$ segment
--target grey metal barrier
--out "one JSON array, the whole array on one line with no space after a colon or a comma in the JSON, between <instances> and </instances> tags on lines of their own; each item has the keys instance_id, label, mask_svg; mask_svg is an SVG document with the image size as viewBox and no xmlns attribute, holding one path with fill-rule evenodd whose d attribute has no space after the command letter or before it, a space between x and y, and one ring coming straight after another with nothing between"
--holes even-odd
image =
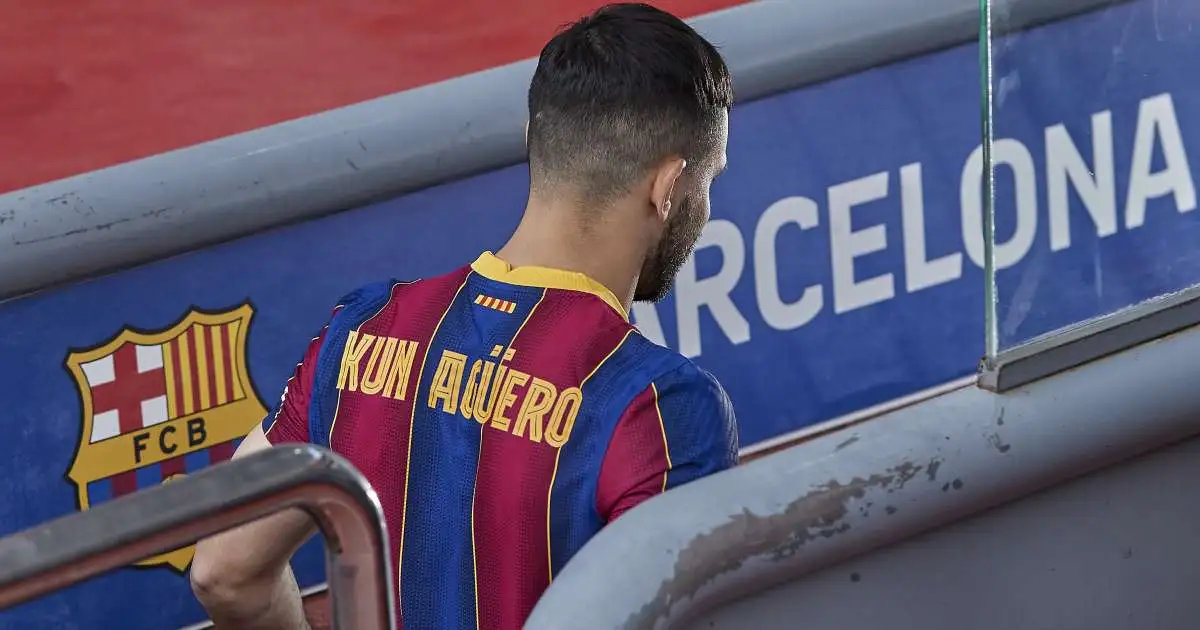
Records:
<instances>
[{"instance_id":1,"label":"grey metal barrier","mask_svg":"<svg viewBox=\"0 0 1200 630\"><path fill-rule=\"evenodd\" d=\"M0 611L152 555L170 550L288 508L303 508L312 516L325 536L334 628L344 630L394 630L394 603L388 539L378 498L364 477L347 461L325 449L307 445L278 447L209 468L186 478L125 497L0 539Z\"/></svg>"},{"instance_id":2,"label":"grey metal barrier","mask_svg":"<svg viewBox=\"0 0 1200 630\"><path fill-rule=\"evenodd\" d=\"M1200 434L1200 389L1195 386L1196 357L1200 357L1200 326L1193 327L1000 394L967 386L828 434L653 498L602 530L559 573L525 625L527 630L593 630L682 628L731 601L811 577L819 571L1101 469ZM810 619L791 627L849 627ZM1064 604L1052 597L1039 602L1047 611ZM1151 627L1132 624L1122 617L1106 627ZM1188 607L1183 604L1155 612L1168 616ZM888 627L926 627L891 619ZM946 627L998 627L981 622L968 626L949 623ZM1186 493L1175 493L1169 501L1184 502ZM1190 532L1176 543L1190 545ZM917 573L939 569L924 564Z\"/></svg>"}]
</instances>

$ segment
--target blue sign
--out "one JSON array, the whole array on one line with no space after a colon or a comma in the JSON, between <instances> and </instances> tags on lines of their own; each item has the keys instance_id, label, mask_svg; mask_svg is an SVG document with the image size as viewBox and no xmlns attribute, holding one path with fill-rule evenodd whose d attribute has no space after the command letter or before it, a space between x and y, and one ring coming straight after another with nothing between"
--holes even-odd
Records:
<instances>
[{"instance_id":1,"label":"blue sign","mask_svg":"<svg viewBox=\"0 0 1200 630\"><path fill-rule=\"evenodd\" d=\"M713 189L713 219L671 297L659 305L637 305L633 317L646 335L691 357L720 377L737 407L743 447L783 436L818 422L971 374L984 343L977 47L964 46L740 106L733 115L729 170ZM518 220L528 185L525 167L516 166L0 305L0 390L9 429L0 447L6 490L0 505L0 534L15 531L220 460L279 393L309 339L320 328L338 297L365 282L388 277L415 278L447 272L502 244ZM1018 47L998 60L997 75L1021 82L1000 108L998 227L1002 340L1008 345L1200 280L1200 227L1189 151L1200 151L1200 90L1183 61L1200 54L1200 39L1157 36L1148 0L1061 22L1021 35ZM0 627L120 627L132 630L178 627L205 617L188 590L183 555L170 554L0 614ZM302 586L323 581L323 558L316 542L305 547L294 562ZM1120 59L1111 55L1116 41L1124 42Z\"/></svg>"}]
</instances>

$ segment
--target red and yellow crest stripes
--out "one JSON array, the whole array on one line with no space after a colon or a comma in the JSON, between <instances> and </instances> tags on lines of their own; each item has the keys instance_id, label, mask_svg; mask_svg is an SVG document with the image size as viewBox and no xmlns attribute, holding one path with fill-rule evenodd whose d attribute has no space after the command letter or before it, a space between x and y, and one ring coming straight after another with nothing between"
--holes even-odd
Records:
<instances>
[{"instance_id":1,"label":"red and yellow crest stripes","mask_svg":"<svg viewBox=\"0 0 1200 630\"><path fill-rule=\"evenodd\" d=\"M168 416L174 418L201 412L244 399L247 395L243 381L243 362L238 354L243 349L239 346L243 323L239 318L225 323L194 323L177 336L163 344L164 366L168 384L167 395Z\"/></svg>"},{"instance_id":2,"label":"red and yellow crest stripes","mask_svg":"<svg viewBox=\"0 0 1200 630\"><path fill-rule=\"evenodd\" d=\"M77 487L78 508L82 509L169 480L230 458L237 444L265 414L267 409L256 394L249 376L246 341L254 308L247 304L226 312L206 312L194 309L167 330L145 331L126 328L105 343L89 349L73 351L66 357L66 367L74 378L81 401L81 428L78 449L66 477ZM181 571L191 562L191 546L139 562L142 566L167 565Z\"/></svg>"},{"instance_id":3,"label":"red and yellow crest stripes","mask_svg":"<svg viewBox=\"0 0 1200 630\"><path fill-rule=\"evenodd\" d=\"M474 303L491 309L510 314L515 312L518 305L514 302L489 296L482 294L476 296Z\"/></svg>"}]
</instances>

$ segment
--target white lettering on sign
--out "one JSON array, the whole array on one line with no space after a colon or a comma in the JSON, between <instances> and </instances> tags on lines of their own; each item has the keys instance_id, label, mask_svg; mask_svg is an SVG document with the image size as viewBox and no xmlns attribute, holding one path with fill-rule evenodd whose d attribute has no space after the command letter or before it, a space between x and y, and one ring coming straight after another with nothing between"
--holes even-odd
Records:
<instances>
[{"instance_id":1,"label":"white lettering on sign","mask_svg":"<svg viewBox=\"0 0 1200 630\"><path fill-rule=\"evenodd\" d=\"M679 330L679 351L686 356L699 356L702 350L699 324L700 308L706 307L728 339L736 345L750 340L750 328L749 323L733 302L730 293L740 280L745 264L745 245L739 230L733 223L723 220L712 220L706 226L696 246L697 251L712 247L718 249L722 258L721 268L715 275L700 279L697 275L694 253L683 266L676 279L675 293L677 323Z\"/></svg>"},{"instance_id":2,"label":"white lettering on sign","mask_svg":"<svg viewBox=\"0 0 1200 630\"><path fill-rule=\"evenodd\" d=\"M1196 210L1196 192L1173 103L1169 93L1142 100L1139 106L1136 131L1131 161L1129 184L1125 209L1125 229L1141 227L1145 222L1146 201L1172 194L1178 212L1183 213ZM1162 153L1165 165L1161 171L1152 172L1152 161L1156 146Z\"/></svg>"},{"instance_id":3,"label":"white lettering on sign","mask_svg":"<svg viewBox=\"0 0 1200 630\"><path fill-rule=\"evenodd\" d=\"M789 197L776 202L767 208L760 218L755 230L754 243L755 294L764 321L775 330L791 330L801 327L816 317L823 307L823 294L821 285L813 285L805 288L799 299L789 303L780 296L778 280L777 249L778 234L783 227L793 224L803 230L815 229L819 224L819 210L816 201L802 197Z\"/></svg>"},{"instance_id":4,"label":"white lettering on sign","mask_svg":"<svg viewBox=\"0 0 1200 630\"><path fill-rule=\"evenodd\" d=\"M1105 111L1093 115L1091 123L1092 159L1088 165L1063 124L1049 127L1045 132L1047 193L1051 251L1058 251L1068 248L1071 243L1069 217L1071 189L1075 191L1092 221L1098 236L1106 237L1116 233L1117 227L1115 180L1111 112Z\"/></svg>"},{"instance_id":5,"label":"white lettering on sign","mask_svg":"<svg viewBox=\"0 0 1200 630\"><path fill-rule=\"evenodd\" d=\"M962 254L957 251L932 260L928 259L923 187L920 163L911 163L900 168L902 229L906 275L906 291L912 293L958 279L962 274Z\"/></svg>"},{"instance_id":6,"label":"white lettering on sign","mask_svg":"<svg viewBox=\"0 0 1200 630\"><path fill-rule=\"evenodd\" d=\"M854 207L887 198L888 172L883 172L830 187L828 192L830 224L830 244L834 301L834 312L839 314L894 298L894 285L892 273L888 273L856 281L855 258L884 250L887 246L885 225L876 223L859 230L853 230L851 214Z\"/></svg>"},{"instance_id":7,"label":"white lettering on sign","mask_svg":"<svg viewBox=\"0 0 1200 630\"><path fill-rule=\"evenodd\" d=\"M791 196L772 203L762 213L749 236L751 251L747 252L747 238L732 221L710 220L697 245L697 252L714 249L722 260L716 274L698 278L694 256L681 269L675 288L676 339L667 339L655 305L635 304L632 316L642 333L656 343L673 347L689 358L702 355L701 313L707 312L727 342L737 346L751 340L750 317L757 317L773 330L793 330L805 326L825 311L828 289L835 316L893 299L898 291L894 272L866 275L861 268L865 258L898 246L889 242L884 222L887 211L899 214L904 279L903 291L913 293L957 281L963 277L963 253L975 266L983 266L983 150L977 147L965 160L959 181L959 208L937 207L931 216L947 216L957 210L961 217L960 250L931 253L928 239L931 214L926 211L921 163L912 163L899 167L897 192L890 187L891 171L879 172L830 186L823 195ZM1068 250L1072 243L1071 220L1090 219L1087 228L1103 239L1119 232L1114 140L1112 111L1101 111L1091 116L1090 151L1081 146L1062 123L1045 128L1044 169L1040 173L1026 144L1012 138L999 138L993 144L994 167L1013 185L1012 205L994 208L1003 225L1013 225L1011 233L996 234L995 255L998 269L1010 268L1025 259L1037 241L1039 221L1039 182L1045 186L1046 221L1050 251ZM1196 210L1196 188L1171 94L1164 93L1140 101L1133 137L1122 229L1135 230L1147 222L1147 202L1170 196L1178 214ZM780 258L779 236L784 229L798 230L806 238L828 238L830 274L826 284L811 283L791 302L780 294L780 277L793 275L783 264L795 264L795 258ZM749 254L757 313L736 305L730 295L742 282ZM814 200L825 198L825 209Z\"/></svg>"},{"instance_id":8,"label":"white lettering on sign","mask_svg":"<svg viewBox=\"0 0 1200 630\"><path fill-rule=\"evenodd\" d=\"M997 215L1004 212L1016 212L1016 230L1006 241L997 233L994 246L995 264L997 269L1004 269L1016 264L1030 251L1036 235L1037 221L1037 204L1036 177L1032 157L1026 147L1018 141L1010 139L997 139L993 146L993 160L997 168L1006 167L1011 171L1015 187L1015 208L995 208ZM962 216L962 236L967 256L979 267L984 267L983 200L982 179L983 171L982 148L978 147L969 157L963 169L960 190L960 208Z\"/></svg>"}]
</instances>

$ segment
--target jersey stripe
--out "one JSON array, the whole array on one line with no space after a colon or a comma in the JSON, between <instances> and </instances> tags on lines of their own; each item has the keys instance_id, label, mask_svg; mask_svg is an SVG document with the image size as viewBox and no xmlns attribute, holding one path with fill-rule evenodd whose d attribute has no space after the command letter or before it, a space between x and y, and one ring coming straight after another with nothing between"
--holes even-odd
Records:
<instances>
[{"instance_id":1,"label":"jersey stripe","mask_svg":"<svg viewBox=\"0 0 1200 630\"><path fill-rule=\"evenodd\" d=\"M539 288L521 288L503 293L520 306L512 315L499 309L478 307L473 304L475 293L496 294L495 283L474 273L444 318L431 342L417 394L411 430L407 500L421 508L408 511L404 525L405 536L418 538L422 545L405 544L403 563L422 579L401 581L405 600L412 603L403 610L407 626L414 628L469 628L477 625L476 601L498 581L487 579L480 566L479 589L475 586L475 556L488 557L484 550L474 549L471 516L475 495L493 495L491 484L505 475L488 473L489 450L482 450L481 434L487 432L489 446L500 435L488 422L501 403L496 399L508 374L507 347L544 291ZM491 365L488 383L470 385L472 365ZM473 390L469 414L461 404L468 391ZM492 540L490 531L475 531L479 540ZM479 614L491 627L481 599ZM512 520L512 513L500 516Z\"/></svg>"},{"instance_id":2,"label":"jersey stripe","mask_svg":"<svg viewBox=\"0 0 1200 630\"><path fill-rule=\"evenodd\" d=\"M666 468L663 473L661 488L661 492L666 492L669 473L672 466L669 446L666 429L662 415L657 386L652 381L651 388L653 394L654 406L659 428L661 432L663 448L663 453L666 459Z\"/></svg>"},{"instance_id":3,"label":"jersey stripe","mask_svg":"<svg viewBox=\"0 0 1200 630\"><path fill-rule=\"evenodd\" d=\"M312 423L309 411L315 376L312 369L317 362L322 345L331 325L327 322L317 335L310 340L300 361L296 365L292 374L286 382L282 393L273 413L269 413L262 424L265 437L274 445L277 441L272 433L279 421L281 415L290 411L284 408L291 406L291 412L297 414L295 427L289 426L293 435L283 437L284 442L288 439L310 441L311 437L306 430ZM226 348L237 347L227 335L222 335ZM237 382L239 379L235 368L229 375L231 382ZM336 317L343 307L340 303L333 309L331 317ZM305 382L295 382L299 376ZM231 325L228 333L234 333ZM303 431L303 435L295 434Z\"/></svg>"},{"instance_id":4,"label":"jersey stripe","mask_svg":"<svg viewBox=\"0 0 1200 630\"><path fill-rule=\"evenodd\" d=\"M421 399L420 384L423 380L429 353L447 315L453 307L472 274L468 272L464 276L451 299L446 304L421 352L417 381L418 385L409 402L410 412L407 442L405 446L405 465L404 486L401 513L400 533L397 554L397 578L398 592L397 607L401 611L400 618L404 619L403 609L404 591L402 577L405 543L408 533L408 509L413 437L413 428L418 404ZM412 624L404 623L410 627L417 627Z\"/></svg>"},{"instance_id":5,"label":"jersey stripe","mask_svg":"<svg viewBox=\"0 0 1200 630\"><path fill-rule=\"evenodd\" d=\"M619 346L618 350L599 367L583 389L584 399L587 403L587 422L576 427L576 433L563 448L553 494L552 571L556 576L568 560L605 524L596 506L596 492L602 461L619 420L634 398L648 391L648 385L656 376L686 361L680 355L668 352L634 332ZM591 343L600 344L601 335L593 335Z\"/></svg>"},{"instance_id":6,"label":"jersey stripe","mask_svg":"<svg viewBox=\"0 0 1200 630\"><path fill-rule=\"evenodd\" d=\"M386 309L392 302L395 298L396 288L402 284L399 282L394 282L388 292L388 297L380 306L376 311L351 330L354 335L349 335L352 337L360 332L364 326L368 325ZM336 402L326 438L325 445L328 446L333 444L333 435L341 408L342 397L341 390L338 390Z\"/></svg>"},{"instance_id":7,"label":"jersey stripe","mask_svg":"<svg viewBox=\"0 0 1200 630\"><path fill-rule=\"evenodd\" d=\"M547 517L550 512L555 465L559 449L549 441L550 405L563 397L566 390L577 387L631 327L614 316L607 305L586 295L550 288L513 342L508 374L516 373L521 381L528 374L523 401L498 418L495 414L483 430L478 471L478 490L474 500L475 550L481 561L477 568L479 617L485 628L519 628L550 581L549 571L536 569L537 565L544 567L550 554ZM567 445L585 423L589 402L583 398L570 435L566 436ZM601 331L598 343L579 344L570 342L584 331ZM535 388L544 393L553 387L553 399L541 393L537 399L551 402L524 408ZM502 294L511 301L513 287Z\"/></svg>"},{"instance_id":8,"label":"jersey stripe","mask_svg":"<svg viewBox=\"0 0 1200 630\"><path fill-rule=\"evenodd\" d=\"M602 463L596 491L596 509L606 522L611 522L625 512L640 503L662 493L668 484L671 465L669 438L664 440L665 424L660 410L664 394L669 394L652 382L629 403L616 424Z\"/></svg>"},{"instance_id":9,"label":"jersey stripe","mask_svg":"<svg viewBox=\"0 0 1200 630\"><path fill-rule=\"evenodd\" d=\"M555 459L554 469L549 486L549 495L547 501L546 531L547 539L547 560L549 581L553 581L554 571L554 562L552 540L552 525L553 521L551 508L554 483L556 478L563 449L559 449L556 454ZM633 331L631 327L621 336L619 340L602 360L598 362L583 380L580 385L581 391L592 378L613 356L622 346Z\"/></svg>"},{"instance_id":10,"label":"jersey stripe","mask_svg":"<svg viewBox=\"0 0 1200 630\"><path fill-rule=\"evenodd\" d=\"M476 510L480 469L491 432L485 427L481 426L481 432L472 493L471 508L471 525L472 563L474 587L474 598L476 621L476 628L480 628L480 619L485 618L490 620L496 616L494 614L482 618L480 614L479 589L478 552L476 533ZM522 319L522 323L505 346L502 356L507 356L509 352L514 346L546 296L546 291L544 288L533 305ZM509 370L519 369L525 362L514 365L510 361ZM511 308L504 312L515 312L516 303L510 301ZM495 415L496 410L493 406L491 414ZM489 626L496 625L489 622Z\"/></svg>"}]
</instances>

